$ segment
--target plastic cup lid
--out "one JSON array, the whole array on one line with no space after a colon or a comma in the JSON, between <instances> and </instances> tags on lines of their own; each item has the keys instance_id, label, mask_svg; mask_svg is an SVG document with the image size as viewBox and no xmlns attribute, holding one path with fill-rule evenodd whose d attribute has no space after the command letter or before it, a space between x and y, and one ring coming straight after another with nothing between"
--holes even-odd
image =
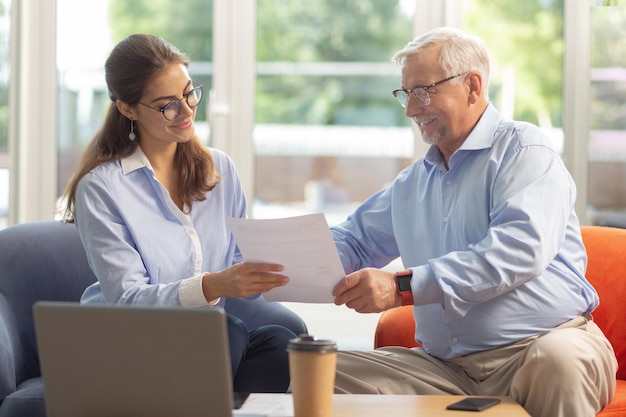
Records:
<instances>
[{"instance_id":1,"label":"plastic cup lid","mask_svg":"<svg viewBox=\"0 0 626 417\"><path fill-rule=\"evenodd\" d=\"M287 351L300 352L332 353L337 351L337 346L335 342L336 341L319 339L314 336L305 334L301 334L298 338L290 340L287 347Z\"/></svg>"}]
</instances>

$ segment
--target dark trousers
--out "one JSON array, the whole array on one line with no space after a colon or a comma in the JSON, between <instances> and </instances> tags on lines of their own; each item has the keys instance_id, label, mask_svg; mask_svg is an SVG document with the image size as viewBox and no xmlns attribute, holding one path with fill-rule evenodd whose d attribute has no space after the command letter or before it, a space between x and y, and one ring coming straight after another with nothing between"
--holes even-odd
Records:
<instances>
[{"instance_id":1,"label":"dark trousers","mask_svg":"<svg viewBox=\"0 0 626 417\"><path fill-rule=\"evenodd\" d=\"M297 337L294 333L285 327L278 325L263 325L251 330L239 319L231 314L227 314L228 335L232 369L234 392L286 392L290 382L288 356L286 349L289 340Z\"/></svg>"}]
</instances>

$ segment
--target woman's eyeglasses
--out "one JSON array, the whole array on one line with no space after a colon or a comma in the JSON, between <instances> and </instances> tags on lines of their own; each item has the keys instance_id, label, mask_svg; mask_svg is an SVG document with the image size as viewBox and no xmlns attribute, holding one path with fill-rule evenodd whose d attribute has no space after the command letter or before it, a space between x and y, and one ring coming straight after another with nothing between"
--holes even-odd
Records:
<instances>
[{"instance_id":1,"label":"woman's eyeglasses","mask_svg":"<svg viewBox=\"0 0 626 417\"><path fill-rule=\"evenodd\" d=\"M137 102L144 106L161 112L166 120L171 121L179 116L181 103L184 99L191 110L199 105L203 96L203 85L198 85L192 89L180 99L176 99L169 102L164 107L154 107L141 102Z\"/></svg>"}]
</instances>

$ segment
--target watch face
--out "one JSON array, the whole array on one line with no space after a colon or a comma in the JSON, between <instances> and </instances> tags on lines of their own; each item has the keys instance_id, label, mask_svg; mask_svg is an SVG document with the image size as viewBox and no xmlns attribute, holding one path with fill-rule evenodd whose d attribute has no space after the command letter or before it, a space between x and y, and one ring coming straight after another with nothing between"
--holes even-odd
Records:
<instances>
[{"instance_id":1,"label":"watch face","mask_svg":"<svg viewBox=\"0 0 626 417\"><path fill-rule=\"evenodd\" d=\"M398 275L397 278L398 286L398 290L401 292L407 291L411 291L411 286L410 284L412 276L411 274L407 275Z\"/></svg>"}]
</instances>

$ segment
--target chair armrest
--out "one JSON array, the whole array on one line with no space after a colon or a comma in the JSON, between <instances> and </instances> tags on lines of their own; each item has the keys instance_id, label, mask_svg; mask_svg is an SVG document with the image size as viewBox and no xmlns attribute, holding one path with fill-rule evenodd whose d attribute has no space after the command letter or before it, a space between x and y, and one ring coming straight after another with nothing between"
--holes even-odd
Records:
<instances>
[{"instance_id":1,"label":"chair armrest","mask_svg":"<svg viewBox=\"0 0 626 417\"><path fill-rule=\"evenodd\" d=\"M396 346L413 347L420 346L415 339L415 324L412 306L402 306L385 311L379 318L375 332L374 347L377 348L387 346Z\"/></svg>"}]
</instances>

